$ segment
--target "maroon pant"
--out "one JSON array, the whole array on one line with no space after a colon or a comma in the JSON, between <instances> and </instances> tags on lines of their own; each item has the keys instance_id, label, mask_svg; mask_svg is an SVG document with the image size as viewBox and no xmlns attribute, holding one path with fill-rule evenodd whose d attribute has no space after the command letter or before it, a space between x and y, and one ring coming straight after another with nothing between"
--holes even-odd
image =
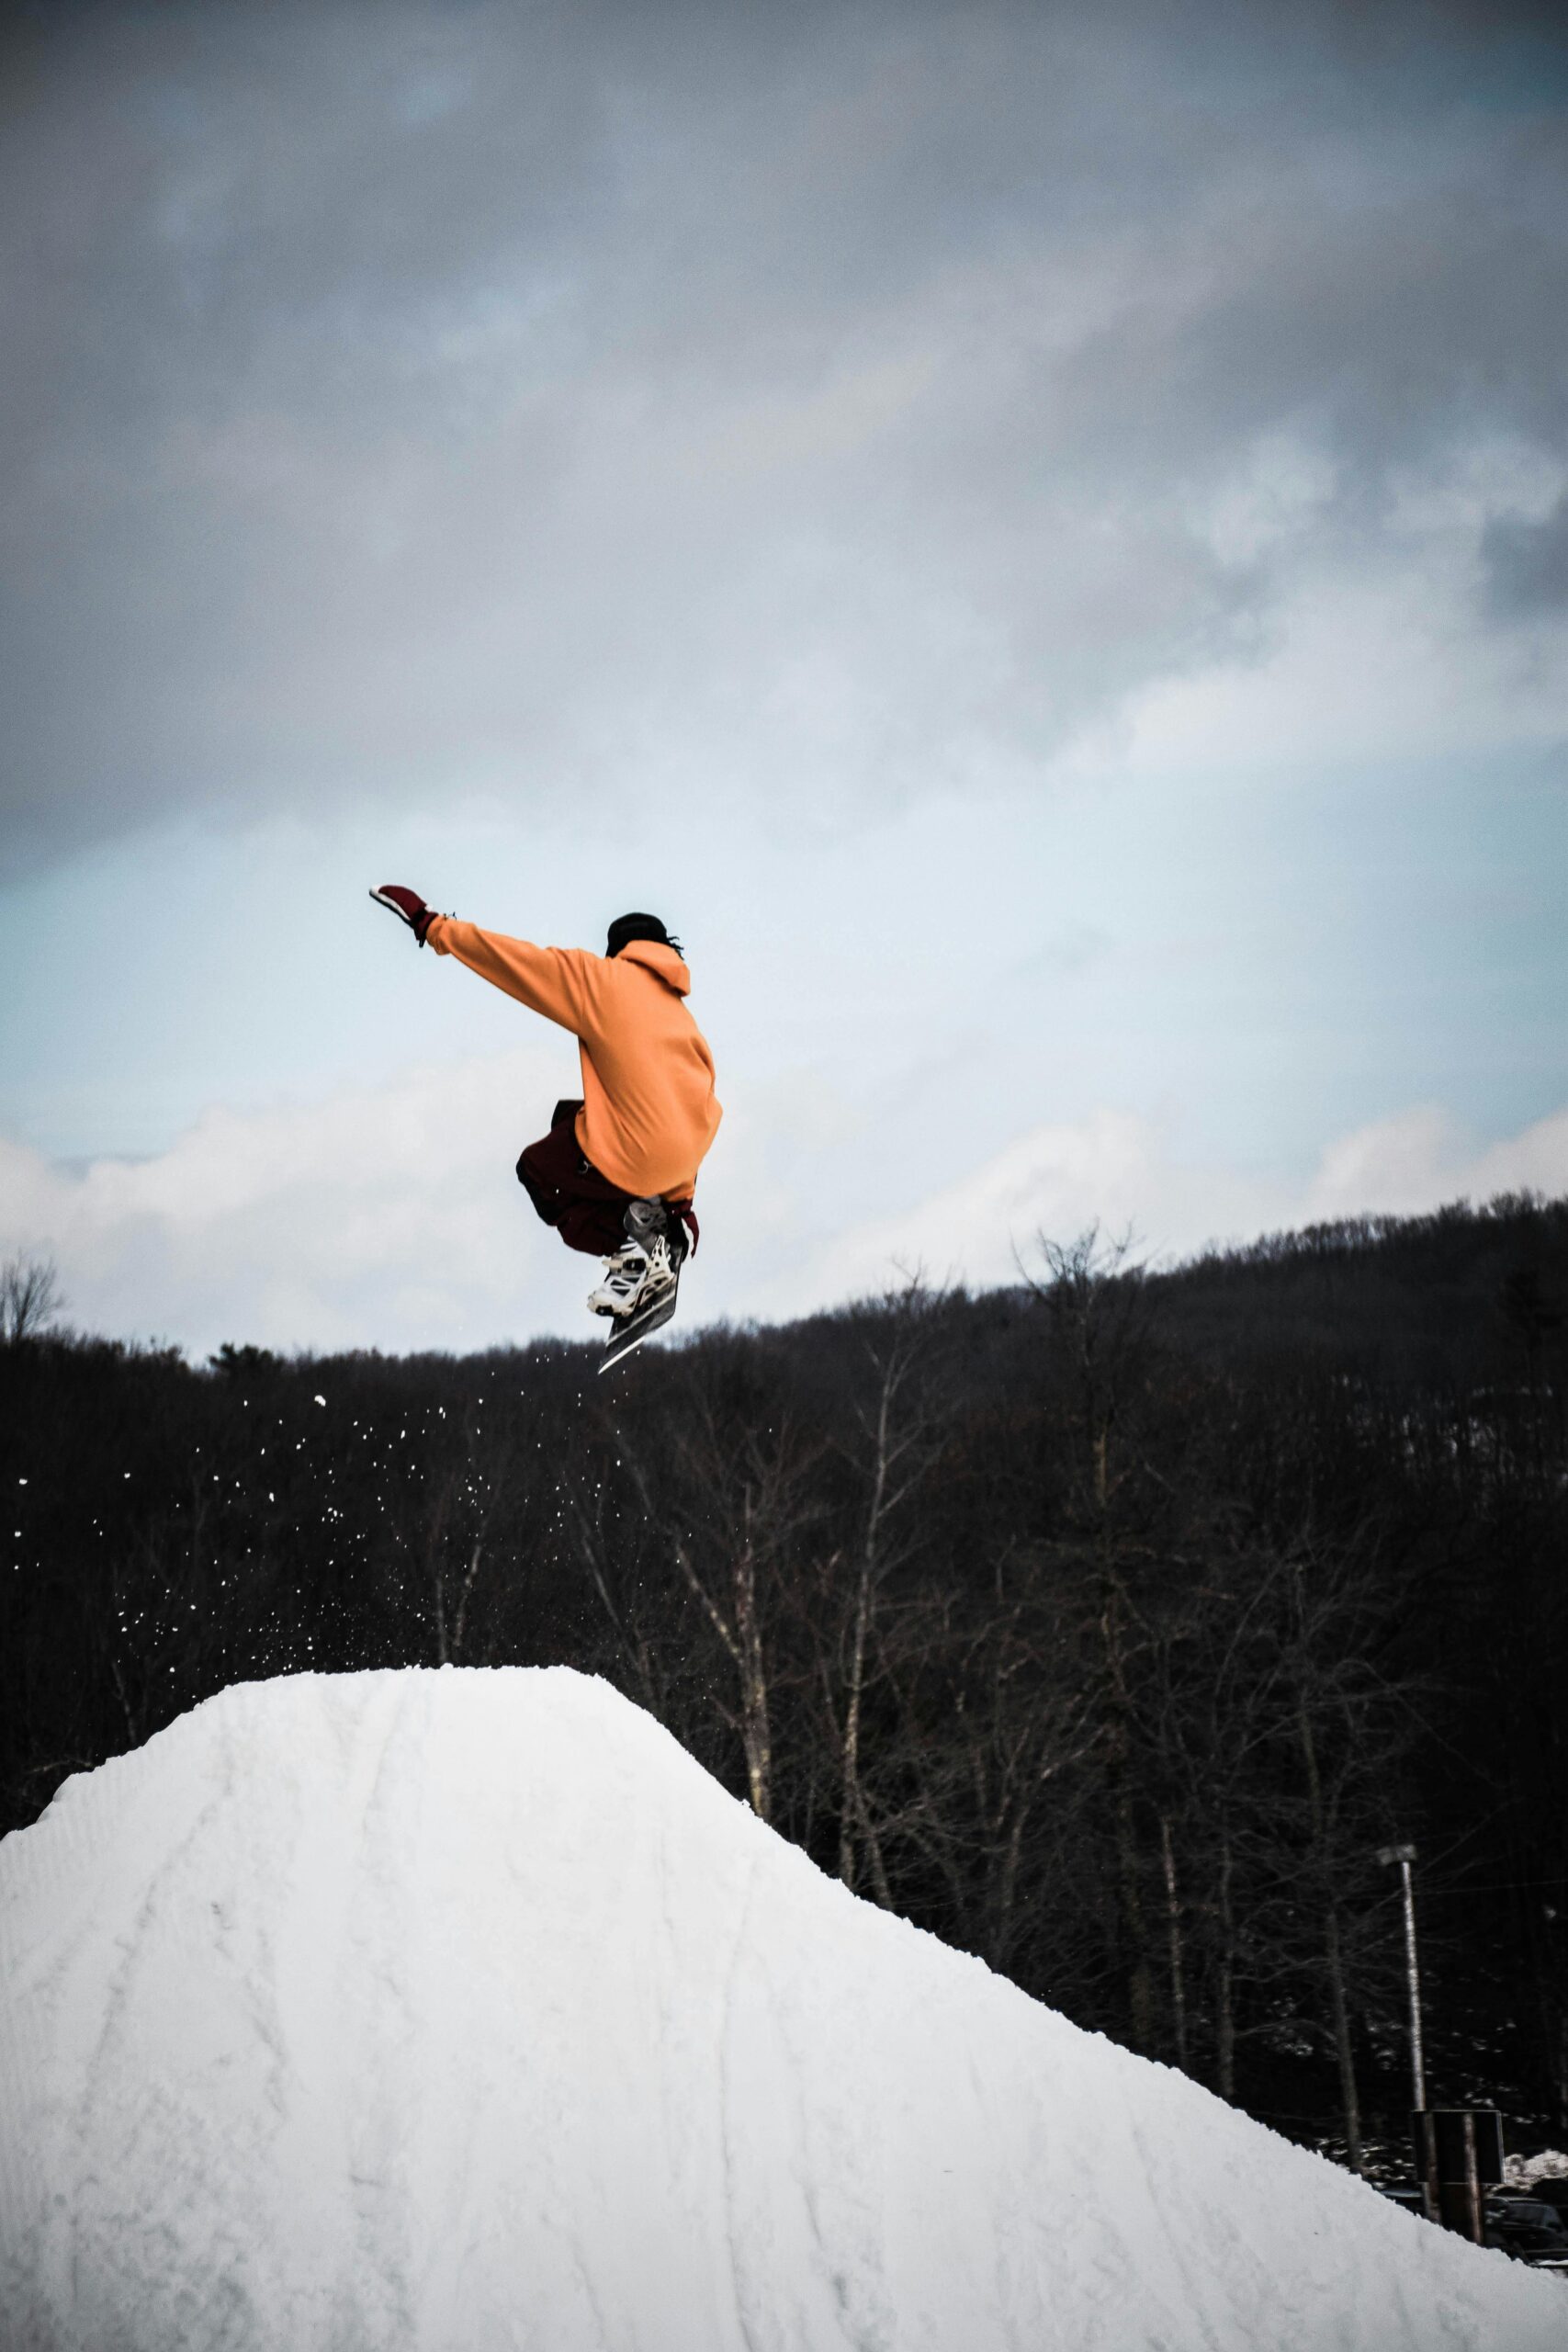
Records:
<instances>
[{"instance_id":1,"label":"maroon pant","mask_svg":"<svg viewBox=\"0 0 1568 2352\"><path fill-rule=\"evenodd\" d=\"M548 1135L524 1149L515 1170L541 1220L556 1227L568 1246L585 1253L604 1256L617 1250L626 1237L624 1216L634 1196L612 1184L582 1154L575 1134L575 1118L583 1102L578 1098L557 1102ZM686 1231L679 1255L697 1247L699 1229L690 1195L681 1200L667 1199L667 1207Z\"/></svg>"},{"instance_id":2,"label":"maroon pant","mask_svg":"<svg viewBox=\"0 0 1568 2352\"><path fill-rule=\"evenodd\" d=\"M557 1228L569 1248L602 1257L617 1250L625 1238L624 1214L633 1196L612 1184L583 1156L573 1125L581 1101L570 1100L557 1103L548 1135L525 1148L515 1170L541 1220Z\"/></svg>"}]
</instances>

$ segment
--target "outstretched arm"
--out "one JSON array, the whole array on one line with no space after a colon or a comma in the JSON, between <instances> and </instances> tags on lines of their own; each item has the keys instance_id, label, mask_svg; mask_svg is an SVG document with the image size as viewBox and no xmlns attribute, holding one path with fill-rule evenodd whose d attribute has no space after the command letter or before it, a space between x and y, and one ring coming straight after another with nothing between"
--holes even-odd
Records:
<instances>
[{"instance_id":1,"label":"outstretched arm","mask_svg":"<svg viewBox=\"0 0 1568 2352\"><path fill-rule=\"evenodd\" d=\"M586 966L594 960L581 950L546 947L491 932L438 913L404 886L384 886L369 894L412 929L422 947L427 944L439 955L452 955L493 985L576 1035L582 1035L587 1003Z\"/></svg>"}]
</instances>

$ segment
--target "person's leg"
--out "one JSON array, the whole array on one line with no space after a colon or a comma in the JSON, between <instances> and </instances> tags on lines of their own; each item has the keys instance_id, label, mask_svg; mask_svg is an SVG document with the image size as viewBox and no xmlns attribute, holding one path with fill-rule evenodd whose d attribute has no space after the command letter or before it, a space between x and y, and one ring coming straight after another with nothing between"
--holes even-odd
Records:
<instances>
[{"instance_id":1,"label":"person's leg","mask_svg":"<svg viewBox=\"0 0 1568 2352\"><path fill-rule=\"evenodd\" d=\"M547 1135L525 1148L517 1164L517 1174L541 1220L557 1228L566 1245L585 1254L607 1255L619 1249L625 1238L624 1216L630 1196L611 1183L583 1158L572 1124L578 1104L558 1105L558 1121Z\"/></svg>"},{"instance_id":2,"label":"person's leg","mask_svg":"<svg viewBox=\"0 0 1568 2352\"><path fill-rule=\"evenodd\" d=\"M548 1225L556 1225L564 1197L562 1188L581 1156L570 1131L553 1127L547 1135L525 1148L516 1164L516 1173L539 1217Z\"/></svg>"},{"instance_id":3,"label":"person's leg","mask_svg":"<svg viewBox=\"0 0 1568 2352\"><path fill-rule=\"evenodd\" d=\"M583 1253L607 1258L620 1250L626 1239L623 1216L630 1196L609 1187L609 1199L579 1199L565 1204L556 1227L568 1247Z\"/></svg>"}]
</instances>

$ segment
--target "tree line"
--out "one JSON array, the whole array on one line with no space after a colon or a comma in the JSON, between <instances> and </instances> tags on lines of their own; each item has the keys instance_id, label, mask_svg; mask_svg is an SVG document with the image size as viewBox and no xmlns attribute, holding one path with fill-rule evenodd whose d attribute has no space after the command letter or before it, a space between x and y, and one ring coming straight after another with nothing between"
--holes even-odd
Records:
<instances>
[{"instance_id":1,"label":"tree line","mask_svg":"<svg viewBox=\"0 0 1568 2352\"><path fill-rule=\"evenodd\" d=\"M38 1304L0 1322L0 1442L14 1529L0 1632L0 1787L7 1827L34 1818L62 1777L135 1744L231 1680L308 1669L565 1663L608 1677L827 1871L985 1960L1076 2019L1186 2070L1282 2129L1368 2164L1402 2140L1409 2098L1398 1884L1379 1849L1416 1843L1434 2100L1500 2100L1522 2140L1568 2130L1568 1553L1567 1204L1521 1196L1423 1218L1325 1226L1156 1272L1096 1233L1042 1247L1018 1286L973 1297L918 1282L785 1328L709 1330L630 1362L608 1397L591 1346L560 1342L476 1356L281 1358L239 1344L194 1367L176 1353L50 1331Z\"/></svg>"}]
</instances>

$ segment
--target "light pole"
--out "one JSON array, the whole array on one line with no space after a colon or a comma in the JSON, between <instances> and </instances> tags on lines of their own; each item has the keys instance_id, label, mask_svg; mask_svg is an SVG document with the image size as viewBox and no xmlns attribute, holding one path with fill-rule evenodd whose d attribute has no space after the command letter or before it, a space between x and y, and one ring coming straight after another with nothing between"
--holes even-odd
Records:
<instances>
[{"instance_id":1,"label":"light pole","mask_svg":"<svg viewBox=\"0 0 1568 2352\"><path fill-rule=\"evenodd\" d=\"M1398 1863L1402 1876L1406 1966L1410 2023L1410 2043L1415 2109L1419 2113L1427 2108L1416 1935L1411 1867L1416 1853L1414 1846L1407 1843L1382 1848L1377 1857L1384 1867Z\"/></svg>"}]
</instances>

